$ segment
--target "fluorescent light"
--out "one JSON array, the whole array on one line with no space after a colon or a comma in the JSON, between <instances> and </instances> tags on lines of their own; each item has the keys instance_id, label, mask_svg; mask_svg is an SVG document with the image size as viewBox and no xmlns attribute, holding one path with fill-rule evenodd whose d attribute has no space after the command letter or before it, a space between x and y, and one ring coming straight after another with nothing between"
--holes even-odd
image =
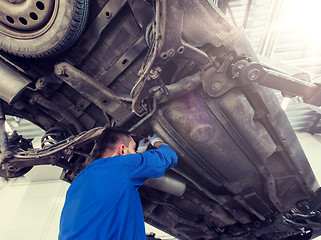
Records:
<instances>
[{"instance_id":1,"label":"fluorescent light","mask_svg":"<svg viewBox=\"0 0 321 240\"><path fill-rule=\"evenodd\" d=\"M284 111L285 111L290 101L290 98L286 97L284 97L281 102L281 106Z\"/></svg>"},{"instance_id":2,"label":"fluorescent light","mask_svg":"<svg viewBox=\"0 0 321 240\"><path fill-rule=\"evenodd\" d=\"M13 132L13 131L10 126L6 121L5 123L5 128L7 133L12 134Z\"/></svg>"}]
</instances>

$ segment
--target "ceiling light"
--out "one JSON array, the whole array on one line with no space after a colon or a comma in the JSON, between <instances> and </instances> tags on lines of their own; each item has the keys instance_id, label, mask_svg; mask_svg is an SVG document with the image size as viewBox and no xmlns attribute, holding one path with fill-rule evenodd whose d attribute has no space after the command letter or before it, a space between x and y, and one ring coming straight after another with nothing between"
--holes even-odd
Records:
<instances>
[{"instance_id":1,"label":"ceiling light","mask_svg":"<svg viewBox=\"0 0 321 240\"><path fill-rule=\"evenodd\" d=\"M5 127L6 131L8 134L12 134L13 132L12 128L10 126L6 121L5 123Z\"/></svg>"}]
</instances>

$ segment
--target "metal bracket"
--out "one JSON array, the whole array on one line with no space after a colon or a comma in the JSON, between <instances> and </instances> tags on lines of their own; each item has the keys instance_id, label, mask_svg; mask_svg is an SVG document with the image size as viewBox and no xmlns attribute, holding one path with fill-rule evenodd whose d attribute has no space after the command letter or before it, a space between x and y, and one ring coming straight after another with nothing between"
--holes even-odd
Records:
<instances>
[{"instance_id":1,"label":"metal bracket","mask_svg":"<svg viewBox=\"0 0 321 240\"><path fill-rule=\"evenodd\" d=\"M0 169L0 176L5 177L17 177L22 175L26 173L32 167L36 165L53 165L67 169L72 171L76 169L67 161L76 153L75 149L79 146L93 141L98 138L104 129L103 127L99 127L90 130L86 132L83 132L76 136L72 136L53 145L49 147L42 149L30 149L27 151L18 151L12 155L12 156L9 160L2 163L2 169Z\"/></svg>"},{"instance_id":2,"label":"metal bracket","mask_svg":"<svg viewBox=\"0 0 321 240\"><path fill-rule=\"evenodd\" d=\"M61 79L73 88L95 104L106 113L113 117L119 126L126 121L132 116L132 114L125 102L131 102L130 97L125 95L115 93L111 89L106 87L106 86L85 74L81 71L68 63L62 62L55 65L55 74ZM129 113L125 117L124 115L125 111Z\"/></svg>"},{"instance_id":3,"label":"metal bracket","mask_svg":"<svg viewBox=\"0 0 321 240\"><path fill-rule=\"evenodd\" d=\"M191 59L198 63L205 68L211 66L211 59L205 52L183 41L182 36L182 30L184 11L186 4L186 0L158 0L156 3L156 11L154 29L154 40L152 45L150 48L150 55L140 72L140 78L132 90L132 96L133 100L132 109L138 116L142 116L146 113L141 104L151 88L156 85L157 81L150 76L156 69L160 69L159 73L167 63L175 58L180 57ZM147 81L147 79L151 79L153 81ZM159 78L158 74L157 78Z\"/></svg>"},{"instance_id":4,"label":"metal bracket","mask_svg":"<svg viewBox=\"0 0 321 240\"><path fill-rule=\"evenodd\" d=\"M94 47L100 38L101 33L105 29L127 2L126 0L111 0L107 2L107 3L98 15L87 29L88 29L84 34L81 39L80 43L69 53L69 61L74 63L76 65L80 63L89 53Z\"/></svg>"}]
</instances>

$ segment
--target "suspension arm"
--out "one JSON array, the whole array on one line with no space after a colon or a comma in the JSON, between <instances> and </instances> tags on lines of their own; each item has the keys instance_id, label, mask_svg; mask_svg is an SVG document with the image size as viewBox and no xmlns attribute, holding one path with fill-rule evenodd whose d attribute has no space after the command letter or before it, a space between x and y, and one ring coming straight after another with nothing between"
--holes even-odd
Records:
<instances>
[{"instance_id":1,"label":"suspension arm","mask_svg":"<svg viewBox=\"0 0 321 240\"><path fill-rule=\"evenodd\" d=\"M16 152L6 161L1 164L2 170L12 172L17 172L27 167L31 167L37 165L53 165L61 167L66 169L73 170L73 166L67 161L73 156L78 145L82 145L93 141L100 136L104 128L102 127L98 127L85 132L83 132L76 136L72 136L47 148L41 149L30 149L27 151L22 151Z\"/></svg>"},{"instance_id":2,"label":"suspension arm","mask_svg":"<svg viewBox=\"0 0 321 240\"><path fill-rule=\"evenodd\" d=\"M298 79L298 78L281 73L273 70L265 69L258 63L252 62L248 62L244 60L240 60L233 65L232 69L232 73L234 77L238 77L244 84L257 83L263 86L274 89L279 90L286 93L290 95L298 96L302 97L304 102L310 104L317 106L321 106L321 87L320 85Z\"/></svg>"}]
</instances>

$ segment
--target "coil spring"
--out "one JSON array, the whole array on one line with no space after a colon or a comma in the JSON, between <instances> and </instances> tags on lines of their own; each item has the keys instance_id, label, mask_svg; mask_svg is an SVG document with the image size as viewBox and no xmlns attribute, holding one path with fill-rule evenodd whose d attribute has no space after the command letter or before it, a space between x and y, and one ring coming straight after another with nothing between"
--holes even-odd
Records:
<instances>
[{"instance_id":1,"label":"coil spring","mask_svg":"<svg viewBox=\"0 0 321 240\"><path fill-rule=\"evenodd\" d=\"M41 148L46 148L50 146L52 146L65 139L70 135L63 129L61 128L50 128L42 138L41 141Z\"/></svg>"}]
</instances>

